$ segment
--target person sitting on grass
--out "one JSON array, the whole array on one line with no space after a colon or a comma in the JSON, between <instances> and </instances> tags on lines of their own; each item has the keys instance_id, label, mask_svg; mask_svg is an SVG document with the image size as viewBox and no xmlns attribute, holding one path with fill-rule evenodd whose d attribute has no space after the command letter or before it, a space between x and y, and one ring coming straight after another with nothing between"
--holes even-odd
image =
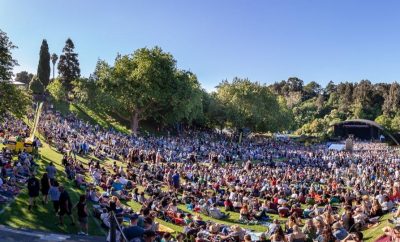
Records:
<instances>
[{"instance_id":1,"label":"person sitting on grass","mask_svg":"<svg viewBox=\"0 0 400 242\"><path fill-rule=\"evenodd\" d=\"M209 212L209 216L213 217L211 218L220 219L225 219L229 217L229 213L227 214L224 213L220 211L220 209L216 206L214 205L216 204L212 204L208 211Z\"/></svg>"}]
</instances>

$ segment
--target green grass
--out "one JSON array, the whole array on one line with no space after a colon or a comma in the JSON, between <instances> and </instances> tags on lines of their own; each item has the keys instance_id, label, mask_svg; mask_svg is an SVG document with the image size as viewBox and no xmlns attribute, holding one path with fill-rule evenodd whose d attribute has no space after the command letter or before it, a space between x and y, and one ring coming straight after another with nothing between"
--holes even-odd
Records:
<instances>
[{"instance_id":1,"label":"green grass","mask_svg":"<svg viewBox=\"0 0 400 242\"><path fill-rule=\"evenodd\" d=\"M28 198L26 189L23 189L20 194L10 206L5 209L4 213L0 215L0 223L13 227L20 228L28 228L61 233L78 233L78 226L57 226L58 218L52 211L52 207L51 203L44 206L40 205L30 213L27 209L28 207ZM38 173L39 178L43 172L46 165L52 160L58 170L57 179L65 186L69 193L73 202L76 203L80 194L82 194L84 191L77 188L65 177L63 167L61 164L62 155L44 143L44 147L40 149L41 158L36 161L39 165ZM392 216L388 214L383 217L379 226L363 231L364 235L366 241L373 241L377 238L382 235L382 228L389 225L387 219ZM212 218L203 214L199 214L204 221L212 221L217 223L230 225L235 224L239 217L239 213L234 212L230 212L230 219L222 220ZM105 231L100 227L97 218L89 217L89 233L92 235L104 235ZM182 232L183 227L157 219L157 222L177 232ZM262 232L266 231L265 227L261 225L251 225L239 224L244 228L258 232ZM130 201L124 203L129 206L135 211L139 211L142 206L138 203ZM194 213L187 210L185 205L179 205L180 209L186 212ZM78 157L83 163L87 164L88 158ZM272 219L279 219L277 215L270 215ZM65 218L66 224L70 224L68 218ZM91 210L91 204L88 204L89 210ZM73 214L76 220L76 210ZM85 178L89 180L90 176ZM117 164L123 164L119 162Z\"/></svg>"},{"instance_id":2,"label":"green grass","mask_svg":"<svg viewBox=\"0 0 400 242\"><path fill-rule=\"evenodd\" d=\"M13 203L6 207L0 217L0 223L13 227L20 228L40 229L40 230L64 233L76 233L79 231L78 226L69 226L70 223L69 218L65 217L65 226L57 226L58 218L53 210L51 202L43 206L39 201L37 208L28 211L29 200L26 187L24 187ZM65 175L64 170L61 164L62 155L54 150L45 143L44 147L40 149L41 158L35 161L39 164L37 177L40 179L47 165L52 161L57 169L57 180L64 185L70 196L74 205L78 200L80 195L85 192L75 187L72 181L68 180ZM104 236L105 233L95 218L89 216L89 234ZM76 211L73 211L73 216L77 222L77 216ZM88 210L91 211L92 204L88 203ZM80 158L83 162L87 162L87 160Z\"/></svg>"},{"instance_id":3,"label":"green grass","mask_svg":"<svg viewBox=\"0 0 400 242\"><path fill-rule=\"evenodd\" d=\"M130 124L123 121L115 118L108 114L104 110L100 110L97 108L91 107L86 104L80 103L54 102L54 107L64 115L71 113L75 114L78 118L82 120L87 121L92 124L97 124L105 128L112 128L120 132L125 133L129 133L130 131L128 127Z\"/></svg>"},{"instance_id":4,"label":"green grass","mask_svg":"<svg viewBox=\"0 0 400 242\"><path fill-rule=\"evenodd\" d=\"M57 226L58 218L52 211L52 207L50 203L45 206L39 205L38 208L29 213L28 209L28 198L26 189L25 188L11 205L5 209L3 214L0 214L0 223L8 225L12 227L37 229L54 232L65 233L78 233L78 227L66 226L61 227ZM61 113L66 114L71 112L76 114L79 118L92 124L98 124L103 127L112 127L121 132L127 133L130 131L117 120L103 113L82 104L75 104L59 103L54 105ZM41 159L37 160L39 167L38 179L44 171L45 166L51 161L55 164L58 171L57 178L67 189L73 202L76 203L80 194L85 191L75 188L72 182L66 179L63 166L61 164L62 155L50 147L42 140L44 147L40 149ZM382 218L379 226L363 231L364 237L366 241L373 241L382 235L382 228L389 225L387 220L392 215L386 215ZM230 218L226 220L218 220L202 214L199 214L204 221L211 221L222 224L233 225L239 218L239 213L234 212L230 212ZM104 235L105 231L100 227L97 218L89 217L89 233L92 235ZM183 227L157 219L157 222L177 232L182 232ZM265 227L261 225L249 225L239 224L244 228L258 232L262 232L266 231ZM139 211L142 206L138 203L130 201L124 203L135 211ZM178 205L182 211L193 213L187 210L185 205ZM88 158L78 157L83 163L88 164ZM268 214L273 219L281 219L276 215ZM91 204L88 204L89 210L91 210ZM69 224L68 218L66 218L66 224ZM125 165L117 161L118 165ZM76 211L73 212L76 220ZM87 176L86 179L89 180L92 178ZM162 189L169 189L165 187Z\"/></svg>"}]
</instances>

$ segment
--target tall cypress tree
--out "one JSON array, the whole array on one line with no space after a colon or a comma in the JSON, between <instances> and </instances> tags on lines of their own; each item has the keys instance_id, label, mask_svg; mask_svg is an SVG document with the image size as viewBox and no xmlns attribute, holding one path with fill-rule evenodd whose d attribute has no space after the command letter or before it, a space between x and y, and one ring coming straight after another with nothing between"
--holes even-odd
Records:
<instances>
[{"instance_id":1,"label":"tall cypress tree","mask_svg":"<svg viewBox=\"0 0 400 242\"><path fill-rule=\"evenodd\" d=\"M49 83L50 75L50 55L48 46L47 41L45 38L42 42L40 50L40 54L37 72L37 76L45 88Z\"/></svg>"},{"instance_id":2,"label":"tall cypress tree","mask_svg":"<svg viewBox=\"0 0 400 242\"><path fill-rule=\"evenodd\" d=\"M80 70L78 58L78 54L74 52L74 44L70 38L68 38L64 47L62 51L64 53L60 55L60 56L58 64L58 71L61 79L67 90L71 90L72 88L71 82L76 79L80 77Z\"/></svg>"}]
</instances>

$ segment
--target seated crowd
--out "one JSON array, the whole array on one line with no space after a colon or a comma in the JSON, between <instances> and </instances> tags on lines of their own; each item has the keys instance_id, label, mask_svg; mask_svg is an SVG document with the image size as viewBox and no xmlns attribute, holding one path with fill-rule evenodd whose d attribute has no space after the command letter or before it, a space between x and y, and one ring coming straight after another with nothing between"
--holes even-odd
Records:
<instances>
[{"instance_id":1,"label":"seated crowd","mask_svg":"<svg viewBox=\"0 0 400 242\"><path fill-rule=\"evenodd\" d=\"M113 219L118 223L117 237L122 241L152 241L157 238L163 241L351 241L363 241L362 231L379 225L383 215L393 212L392 224L400 223L397 203L400 198L400 170L398 150L381 144L356 143L354 152L328 150L323 144L306 146L288 140L258 139L246 139L241 144L224 135L209 131L193 131L177 137L137 137L90 125L72 116L64 117L48 109L39 122L39 130L56 149L65 154L62 160L67 177L75 182L76 186L86 191L86 199L94 203L94 213L105 228L109 228ZM22 151L17 161L11 162L8 168L8 181L11 187L14 178L19 179L28 178L34 164L34 159ZM181 226L184 232L173 237L156 219ZM388 227L382 232L393 239L397 239L399 229ZM77 155L91 155L96 156L86 165L77 159ZM266 229L259 233L248 230L254 224ZM135 211L129 206L131 202L142 205L140 211ZM15 166L19 172L14 174ZM8 156L6 150L2 156Z\"/></svg>"}]
</instances>

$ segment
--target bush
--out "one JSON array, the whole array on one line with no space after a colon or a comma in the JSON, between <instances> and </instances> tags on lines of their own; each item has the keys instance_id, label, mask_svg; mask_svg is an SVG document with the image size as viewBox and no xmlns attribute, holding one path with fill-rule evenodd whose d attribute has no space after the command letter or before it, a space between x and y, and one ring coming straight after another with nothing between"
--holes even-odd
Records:
<instances>
[{"instance_id":1,"label":"bush","mask_svg":"<svg viewBox=\"0 0 400 242\"><path fill-rule=\"evenodd\" d=\"M55 101L63 101L67 100L67 91L65 87L64 87L62 83L59 79L54 79L47 87L47 89L50 94Z\"/></svg>"},{"instance_id":2,"label":"bush","mask_svg":"<svg viewBox=\"0 0 400 242\"><path fill-rule=\"evenodd\" d=\"M43 94L44 90L44 86L43 85L37 76L34 76L30 82L29 85L29 90L31 90L33 94L38 95Z\"/></svg>"}]
</instances>

